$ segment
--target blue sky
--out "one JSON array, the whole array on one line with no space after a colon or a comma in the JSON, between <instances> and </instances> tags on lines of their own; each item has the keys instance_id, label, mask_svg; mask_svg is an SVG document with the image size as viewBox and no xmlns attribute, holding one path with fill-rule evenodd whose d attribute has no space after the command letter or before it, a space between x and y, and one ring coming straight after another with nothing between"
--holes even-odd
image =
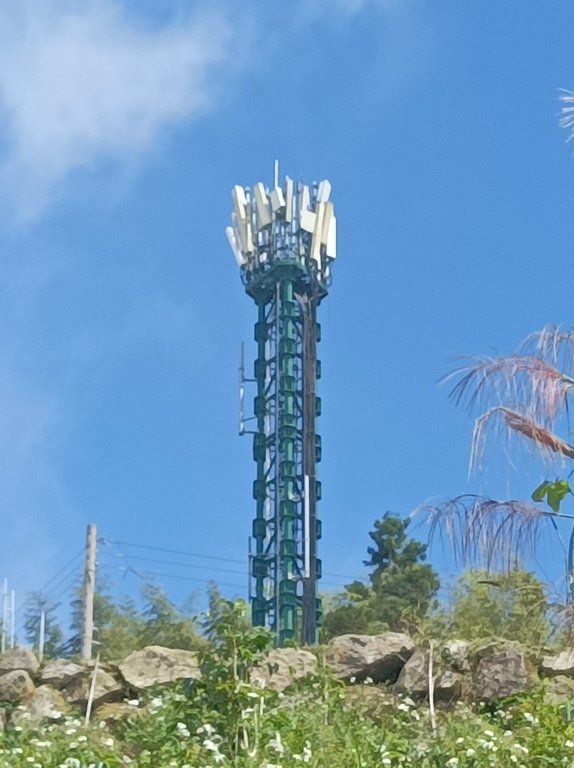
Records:
<instances>
[{"instance_id":1,"label":"blue sky","mask_svg":"<svg viewBox=\"0 0 574 768\"><path fill-rule=\"evenodd\" d=\"M455 410L438 382L458 353L510 352L525 335L550 321L571 323L574 157L558 125L559 89L573 87L572 38L574 8L569 0L548 3L397 0L220 0L207 3L172 0L4 0L0 10L0 494L4 518L0 570L20 593L43 584L82 548L87 522L96 521L101 537L229 558L229 563L196 559L186 575L225 582L227 594L245 593L242 564L253 511L251 446L237 436L237 357L240 340L251 341L255 309L244 292L223 232L230 215L230 187L271 180L273 159L279 158L282 172L302 180L330 178L338 219L339 244L330 296L321 307L323 482L321 554L325 573L359 574L373 520L388 510L405 515L426 499L476 490L498 496L523 494L539 482L541 469L527 464L466 479L471 418ZM135 589L136 578L116 569L123 562L102 547L101 562L123 590ZM163 578L162 582L176 603L200 583ZM182 569L131 560L140 570L185 573ZM555 559L547 551L542 566L557 579ZM450 563L437 551L435 561L448 573ZM324 580L329 587L346 580L332 576Z\"/></svg>"}]
</instances>

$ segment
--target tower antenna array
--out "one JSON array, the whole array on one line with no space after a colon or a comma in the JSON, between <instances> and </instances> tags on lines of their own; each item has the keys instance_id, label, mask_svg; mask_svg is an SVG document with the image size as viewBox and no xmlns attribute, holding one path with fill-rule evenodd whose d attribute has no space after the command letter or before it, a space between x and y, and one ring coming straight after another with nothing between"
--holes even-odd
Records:
<instances>
[{"instance_id":1,"label":"tower antenna array","mask_svg":"<svg viewBox=\"0 0 574 768\"><path fill-rule=\"evenodd\" d=\"M232 191L232 225L225 230L247 294L256 302L258 317L254 333L257 349L253 380L246 379L240 362L240 385L241 399L240 432L253 434L253 454L257 469L252 492L257 506L252 533L255 546L250 558L250 596L253 624L271 627L279 645L293 637L308 645L316 642L321 615L317 586L322 564L317 555L317 542L322 533L316 507L321 495L321 483L316 477L316 467L321 458L321 438L316 432L316 418L320 415L321 403L315 392L321 369L316 353L321 331L316 318L318 306L329 290L331 262L336 258L336 221L330 196L331 184L325 180L308 186L286 177L280 186L278 166L275 162L273 186L267 189L261 181L251 187L235 186ZM246 430L243 409L244 382L255 383L253 430Z\"/></svg>"}]
</instances>

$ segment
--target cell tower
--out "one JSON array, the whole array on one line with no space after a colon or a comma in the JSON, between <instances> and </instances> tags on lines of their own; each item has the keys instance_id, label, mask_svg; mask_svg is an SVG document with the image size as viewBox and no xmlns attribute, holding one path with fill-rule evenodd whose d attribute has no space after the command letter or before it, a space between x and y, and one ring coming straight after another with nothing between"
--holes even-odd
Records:
<instances>
[{"instance_id":1,"label":"cell tower","mask_svg":"<svg viewBox=\"0 0 574 768\"><path fill-rule=\"evenodd\" d=\"M245 379L242 351L240 367L240 434L252 434L256 476L252 491L257 506L252 532L255 548L250 553L250 596L253 624L270 627L275 633L278 646L294 636L306 644L316 643L322 607L317 594L317 582L321 575L321 562L317 556L317 542L322 533L316 506L321 497L321 485L316 476L316 466L321 458L321 438L316 432L316 418L320 415L321 403L315 392L321 369L316 350L321 328L316 319L317 307L328 292L331 263L336 255L336 222L333 205L329 200L331 185L327 180L307 186L287 177L280 187L276 162L273 188L267 189L262 182L250 187L234 186L232 224L226 231L247 294L256 302L258 314L254 335L257 347L253 378ZM255 383L253 430L246 430L243 407L245 382Z\"/></svg>"}]
</instances>

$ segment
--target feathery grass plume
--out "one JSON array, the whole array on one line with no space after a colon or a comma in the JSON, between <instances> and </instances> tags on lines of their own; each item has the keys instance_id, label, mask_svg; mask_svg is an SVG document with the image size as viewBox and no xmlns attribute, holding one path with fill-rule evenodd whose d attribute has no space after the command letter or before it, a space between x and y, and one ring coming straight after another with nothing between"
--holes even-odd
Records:
<instances>
[{"instance_id":1,"label":"feathery grass plume","mask_svg":"<svg viewBox=\"0 0 574 768\"><path fill-rule=\"evenodd\" d=\"M456 369L443 377L442 381L446 382L456 377L460 378L452 389L450 395L455 404L463 406L468 411L485 408L494 405L528 408L534 418L548 426L552 424L556 416L565 406L567 396L574 387L574 380L564 374L555 367L538 356L517 354L493 358L485 357L470 357L467 364Z\"/></svg>"},{"instance_id":2,"label":"feathery grass plume","mask_svg":"<svg viewBox=\"0 0 574 768\"><path fill-rule=\"evenodd\" d=\"M567 142L574 140L574 92L565 89L561 89L560 101L562 102L561 115L559 122L560 127L565 128L568 132Z\"/></svg>"},{"instance_id":3,"label":"feathery grass plume","mask_svg":"<svg viewBox=\"0 0 574 768\"><path fill-rule=\"evenodd\" d=\"M473 428L469 465L469 472L480 467L485 452L486 434L490 430L500 436L503 432L507 438L516 433L528 438L532 446L538 449L542 458L548 462L556 456L574 458L574 447L554 434L557 422L568 414L568 397L574 390L574 379L569 373L574 370L574 330L564 329L554 324L548 324L542 330L528 336L522 344L518 353L494 357L467 357L465 363L445 376L441 382L457 380L450 393L451 400L469 411L479 411Z\"/></svg>"},{"instance_id":4,"label":"feathery grass plume","mask_svg":"<svg viewBox=\"0 0 574 768\"><path fill-rule=\"evenodd\" d=\"M574 460L574 447L535 421L527 411L523 412L501 406L496 406L487 411L475 420L472 436L469 463L469 473L474 469L481 469L485 451L486 435L488 428L505 432L507 437L513 432L528 438L537 449L542 459L551 465L557 454L562 458L566 457Z\"/></svg>"},{"instance_id":5,"label":"feathery grass plume","mask_svg":"<svg viewBox=\"0 0 574 768\"><path fill-rule=\"evenodd\" d=\"M445 534L457 563L468 565L482 565L491 570L499 568L507 571L519 568L523 557L533 554L543 528L549 520L547 513L530 503L517 500L500 501L476 495L467 494L435 503L428 502L417 509L414 514L424 514L430 526L429 539L431 545L437 535L444 541Z\"/></svg>"},{"instance_id":6,"label":"feathery grass plume","mask_svg":"<svg viewBox=\"0 0 574 768\"><path fill-rule=\"evenodd\" d=\"M564 328L557 324L549 323L540 330L529 335L522 343L519 350L521 354L533 354L542 358L560 370L563 376L567 378L574 376L574 328Z\"/></svg>"}]
</instances>

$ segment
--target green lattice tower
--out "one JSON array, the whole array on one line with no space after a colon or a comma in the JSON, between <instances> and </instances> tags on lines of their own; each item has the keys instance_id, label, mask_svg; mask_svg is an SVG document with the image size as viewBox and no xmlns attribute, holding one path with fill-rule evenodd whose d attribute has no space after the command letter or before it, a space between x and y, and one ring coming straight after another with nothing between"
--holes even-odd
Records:
<instances>
[{"instance_id":1,"label":"green lattice tower","mask_svg":"<svg viewBox=\"0 0 574 768\"><path fill-rule=\"evenodd\" d=\"M316 394L316 383L321 373L316 351L321 329L315 317L318 305L327 294L330 263L335 256L335 220L328 181L308 187L300 184L295 191L292 180L286 179L284 186L267 190L260 183L251 188L234 187L234 227L228 229L229 240L240 267L245 289L259 308L254 334L257 348L253 380L256 386L254 406L253 454L257 469L253 490L256 508L253 530L254 550L251 555L252 592L250 596L253 624L271 627L275 631L278 645L295 636L307 645L316 642L321 613L316 584L321 575L321 563L317 556L317 542L322 535L316 507L321 495L321 485L316 476L316 467L321 458L321 442L316 430L316 420L320 412L320 400Z\"/></svg>"}]
</instances>

